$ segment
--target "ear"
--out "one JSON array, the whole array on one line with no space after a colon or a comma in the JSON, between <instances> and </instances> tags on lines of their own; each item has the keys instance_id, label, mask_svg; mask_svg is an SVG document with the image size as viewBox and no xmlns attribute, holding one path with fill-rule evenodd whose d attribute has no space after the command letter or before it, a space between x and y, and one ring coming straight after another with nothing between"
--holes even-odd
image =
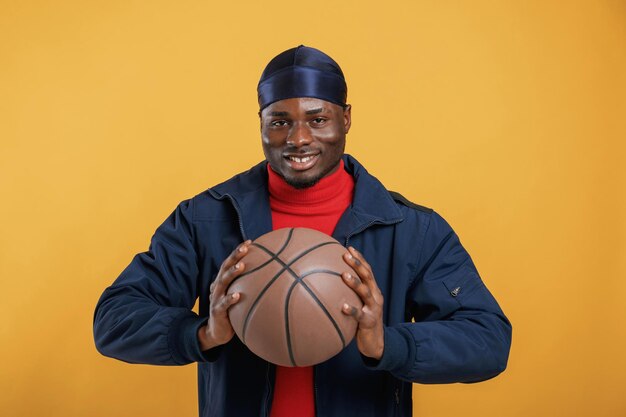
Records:
<instances>
[{"instance_id":1,"label":"ear","mask_svg":"<svg viewBox=\"0 0 626 417\"><path fill-rule=\"evenodd\" d=\"M348 133L351 126L351 105L347 104L345 108L343 109L344 127L344 133Z\"/></svg>"}]
</instances>

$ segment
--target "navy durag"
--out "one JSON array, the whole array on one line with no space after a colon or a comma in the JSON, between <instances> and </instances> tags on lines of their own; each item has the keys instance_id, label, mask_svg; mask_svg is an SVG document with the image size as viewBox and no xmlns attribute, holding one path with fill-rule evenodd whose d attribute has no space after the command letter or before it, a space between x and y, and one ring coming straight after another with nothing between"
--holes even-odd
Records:
<instances>
[{"instance_id":1,"label":"navy durag","mask_svg":"<svg viewBox=\"0 0 626 417\"><path fill-rule=\"evenodd\" d=\"M289 98L306 97L318 98L345 107L347 98L347 87L343 73L338 64L329 56L317 49L300 45L301 46L284 51L270 61L263 72L257 88L260 110L277 101Z\"/></svg>"}]
</instances>

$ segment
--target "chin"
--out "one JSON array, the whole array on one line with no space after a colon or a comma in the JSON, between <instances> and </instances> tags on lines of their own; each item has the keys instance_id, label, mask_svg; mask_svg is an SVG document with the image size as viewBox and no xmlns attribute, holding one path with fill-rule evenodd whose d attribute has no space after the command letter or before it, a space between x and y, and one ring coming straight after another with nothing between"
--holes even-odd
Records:
<instances>
[{"instance_id":1,"label":"chin","mask_svg":"<svg viewBox=\"0 0 626 417\"><path fill-rule=\"evenodd\" d=\"M318 183L321 178L317 177L312 177L314 178L304 178L300 179L296 178L285 178L285 181L291 186L297 189L305 189L313 186Z\"/></svg>"}]
</instances>

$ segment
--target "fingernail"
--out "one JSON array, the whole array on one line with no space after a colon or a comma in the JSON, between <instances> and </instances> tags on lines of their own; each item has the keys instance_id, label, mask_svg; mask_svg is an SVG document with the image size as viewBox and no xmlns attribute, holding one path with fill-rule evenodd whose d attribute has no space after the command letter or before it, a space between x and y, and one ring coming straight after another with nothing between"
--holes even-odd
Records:
<instances>
[{"instance_id":1,"label":"fingernail","mask_svg":"<svg viewBox=\"0 0 626 417\"><path fill-rule=\"evenodd\" d=\"M349 309L349 305L344 303L343 308L343 309L348 310Z\"/></svg>"},{"instance_id":2,"label":"fingernail","mask_svg":"<svg viewBox=\"0 0 626 417\"><path fill-rule=\"evenodd\" d=\"M351 280L353 279L352 275L349 273L346 274L346 279Z\"/></svg>"},{"instance_id":3,"label":"fingernail","mask_svg":"<svg viewBox=\"0 0 626 417\"><path fill-rule=\"evenodd\" d=\"M234 269L237 270L242 266L240 265L242 264L238 263L236 265L235 263Z\"/></svg>"}]
</instances>

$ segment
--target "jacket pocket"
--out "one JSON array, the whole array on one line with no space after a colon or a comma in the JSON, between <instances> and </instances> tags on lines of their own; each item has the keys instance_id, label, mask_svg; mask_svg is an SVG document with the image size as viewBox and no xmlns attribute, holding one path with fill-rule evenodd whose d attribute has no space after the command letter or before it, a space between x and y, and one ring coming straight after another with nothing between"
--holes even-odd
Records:
<instances>
[{"instance_id":1,"label":"jacket pocket","mask_svg":"<svg viewBox=\"0 0 626 417\"><path fill-rule=\"evenodd\" d=\"M464 306L467 301L471 297L474 292L484 286L482 281L475 270L471 268L464 267L451 276L443 279L442 283L449 297L450 297L456 300L460 306Z\"/></svg>"}]
</instances>

